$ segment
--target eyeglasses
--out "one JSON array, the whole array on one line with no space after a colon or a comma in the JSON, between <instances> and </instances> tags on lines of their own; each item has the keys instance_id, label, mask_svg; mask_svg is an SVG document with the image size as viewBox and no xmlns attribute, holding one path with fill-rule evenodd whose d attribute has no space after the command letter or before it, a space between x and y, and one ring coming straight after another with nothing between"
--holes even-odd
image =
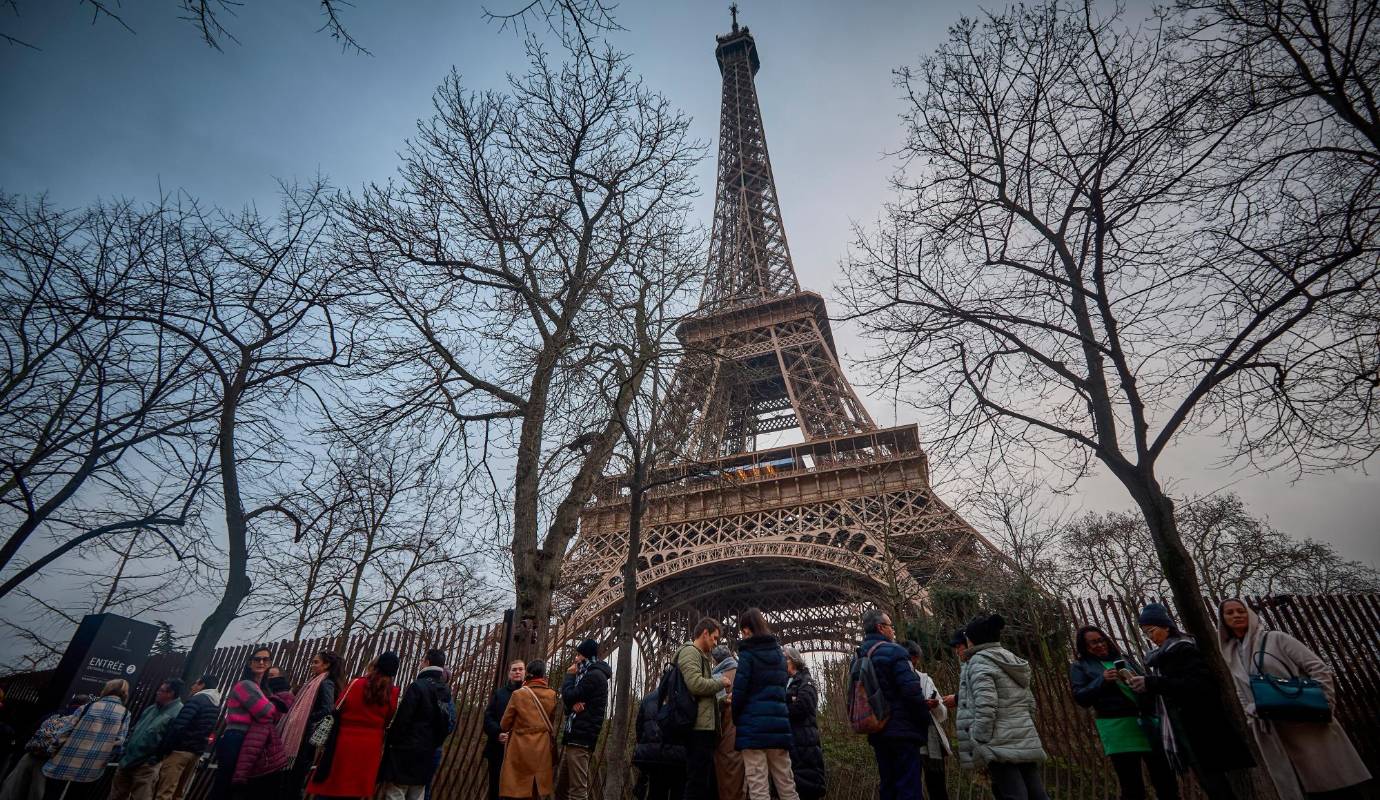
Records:
<instances>
[{"instance_id":1,"label":"eyeglasses","mask_svg":"<svg viewBox=\"0 0 1380 800\"><path fill-rule=\"evenodd\" d=\"M253 662L263 663L267 663L271 661L271 656L254 656L249 659Z\"/></svg>"},{"instance_id":2,"label":"eyeglasses","mask_svg":"<svg viewBox=\"0 0 1380 800\"><path fill-rule=\"evenodd\" d=\"M1105 638L1098 637L1098 638L1087 639L1086 642L1087 646L1091 647L1093 646L1104 645L1108 643Z\"/></svg>"}]
</instances>

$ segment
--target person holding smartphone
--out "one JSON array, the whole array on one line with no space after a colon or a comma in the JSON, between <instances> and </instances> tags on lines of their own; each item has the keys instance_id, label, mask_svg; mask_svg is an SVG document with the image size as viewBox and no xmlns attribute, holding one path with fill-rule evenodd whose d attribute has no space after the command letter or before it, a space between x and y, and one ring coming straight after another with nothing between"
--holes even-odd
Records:
<instances>
[{"instance_id":1,"label":"person holding smartphone","mask_svg":"<svg viewBox=\"0 0 1380 800\"><path fill-rule=\"evenodd\" d=\"M1145 695L1132 692L1129 679L1145 672L1133 658L1123 654L1115 642L1100 627L1089 625L1077 630L1075 645L1078 659L1070 665L1070 680L1074 699L1079 705L1091 708L1104 752L1111 761L1119 782L1122 800L1144 800L1146 792L1142 769L1145 763L1158 800L1177 800L1179 796L1177 780L1163 752L1153 701Z\"/></svg>"}]
</instances>

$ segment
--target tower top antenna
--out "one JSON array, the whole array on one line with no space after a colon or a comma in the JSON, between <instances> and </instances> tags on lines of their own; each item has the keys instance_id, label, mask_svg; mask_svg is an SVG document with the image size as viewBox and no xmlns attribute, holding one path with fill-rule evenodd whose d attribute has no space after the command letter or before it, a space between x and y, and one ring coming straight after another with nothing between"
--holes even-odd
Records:
<instances>
[{"instance_id":1,"label":"tower top antenna","mask_svg":"<svg viewBox=\"0 0 1380 800\"><path fill-rule=\"evenodd\" d=\"M736 34L739 30L739 26L737 17L738 15L738 7L736 3L730 4L730 10L732 17L732 32Z\"/></svg>"}]
</instances>

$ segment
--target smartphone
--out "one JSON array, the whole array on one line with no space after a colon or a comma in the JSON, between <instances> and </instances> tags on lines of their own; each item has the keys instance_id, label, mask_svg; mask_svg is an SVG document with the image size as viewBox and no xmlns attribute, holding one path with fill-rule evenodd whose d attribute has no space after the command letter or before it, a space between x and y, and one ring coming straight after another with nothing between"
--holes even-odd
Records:
<instances>
[{"instance_id":1,"label":"smartphone","mask_svg":"<svg viewBox=\"0 0 1380 800\"><path fill-rule=\"evenodd\" d=\"M1134 673L1129 669L1126 660L1118 660L1114 662L1113 667L1118 673L1123 682L1128 682Z\"/></svg>"}]
</instances>

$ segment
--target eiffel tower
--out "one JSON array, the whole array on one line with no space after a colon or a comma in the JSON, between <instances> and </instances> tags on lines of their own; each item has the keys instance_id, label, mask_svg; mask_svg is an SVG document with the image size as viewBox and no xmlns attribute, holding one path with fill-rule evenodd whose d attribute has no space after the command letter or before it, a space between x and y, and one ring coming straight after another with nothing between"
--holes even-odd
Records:
<instances>
[{"instance_id":1,"label":"eiffel tower","mask_svg":"<svg viewBox=\"0 0 1380 800\"><path fill-rule=\"evenodd\" d=\"M899 609L923 603L927 586L965 571L991 574L1010 562L930 490L928 466L915 424L879 429L842 372L823 297L800 288L786 239L754 82L760 61L754 39L734 10L732 32L717 37L716 55L723 82L714 223L701 305L676 331L687 354L677 368L658 452L665 454L652 476L659 485L647 495L638 573L639 643L646 661L685 639L685 626L703 614L727 621L752 604L767 612L783 641L810 650L848 652L857 640L857 613L871 603ZM609 478L582 512L580 532L568 555L556 603L562 618L555 642L612 630L611 618L622 602L621 569L626 557L629 502L617 478ZM799 443L758 448L759 437L795 430Z\"/></svg>"}]
</instances>

